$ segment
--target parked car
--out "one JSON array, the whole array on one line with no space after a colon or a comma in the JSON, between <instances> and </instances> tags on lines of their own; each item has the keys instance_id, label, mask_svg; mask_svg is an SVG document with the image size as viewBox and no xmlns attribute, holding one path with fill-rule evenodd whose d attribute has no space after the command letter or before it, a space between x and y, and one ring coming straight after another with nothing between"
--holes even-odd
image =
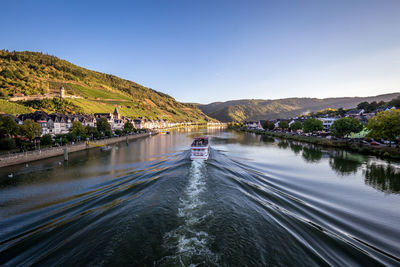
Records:
<instances>
[{"instance_id":1,"label":"parked car","mask_svg":"<svg viewBox=\"0 0 400 267\"><path fill-rule=\"evenodd\" d=\"M379 142L375 141L371 141L370 144L373 145L381 145Z\"/></svg>"},{"instance_id":2,"label":"parked car","mask_svg":"<svg viewBox=\"0 0 400 267\"><path fill-rule=\"evenodd\" d=\"M390 144L394 145L396 143L394 141L390 141L384 140L383 143L389 145Z\"/></svg>"}]
</instances>

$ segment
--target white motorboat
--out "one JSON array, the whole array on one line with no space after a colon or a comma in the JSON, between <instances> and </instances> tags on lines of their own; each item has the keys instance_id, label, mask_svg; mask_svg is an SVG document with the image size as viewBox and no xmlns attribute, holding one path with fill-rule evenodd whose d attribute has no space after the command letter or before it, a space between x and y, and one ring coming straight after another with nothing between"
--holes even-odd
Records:
<instances>
[{"instance_id":1,"label":"white motorboat","mask_svg":"<svg viewBox=\"0 0 400 267\"><path fill-rule=\"evenodd\" d=\"M210 149L208 137L196 137L191 145L191 153L190 158L191 160L200 159L207 160L209 157L209 147Z\"/></svg>"}]
</instances>

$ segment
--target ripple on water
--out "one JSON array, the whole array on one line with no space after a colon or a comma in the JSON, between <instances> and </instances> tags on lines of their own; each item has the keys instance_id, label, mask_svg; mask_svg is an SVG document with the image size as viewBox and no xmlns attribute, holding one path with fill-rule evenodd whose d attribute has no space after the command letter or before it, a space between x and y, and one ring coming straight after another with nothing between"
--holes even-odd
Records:
<instances>
[{"instance_id":1,"label":"ripple on water","mask_svg":"<svg viewBox=\"0 0 400 267\"><path fill-rule=\"evenodd\" d=\"M203 193L206 189L206 161L193 161L189 172L188 183L183 196L180 201L177 215L183 220L180 226L164 235L164 247L168 252L168 256L166 256L158 262L162 265L170 265L195 266L199 264L216 265L218 258L209 248L212 237L203 229L206 219L212 215L212 211L204 209L205 201L202 197Z\"/></svg>"}]
</instances>

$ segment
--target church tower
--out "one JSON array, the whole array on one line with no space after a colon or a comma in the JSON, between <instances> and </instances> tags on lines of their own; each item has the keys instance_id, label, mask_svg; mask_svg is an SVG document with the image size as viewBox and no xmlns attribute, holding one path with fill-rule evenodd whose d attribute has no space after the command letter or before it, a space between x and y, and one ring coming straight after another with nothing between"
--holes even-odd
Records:
<instances>
[{"instance_id":1,"label":"church tower","mask_svg":"<svg viewBox=\"0 0 400 267\"><path fill-rule=\"evenodd\" d=\"M114 119L118 119L119 120L120 119L120 115L116 106L113 114Z\"/></svg>"}]
</instances>

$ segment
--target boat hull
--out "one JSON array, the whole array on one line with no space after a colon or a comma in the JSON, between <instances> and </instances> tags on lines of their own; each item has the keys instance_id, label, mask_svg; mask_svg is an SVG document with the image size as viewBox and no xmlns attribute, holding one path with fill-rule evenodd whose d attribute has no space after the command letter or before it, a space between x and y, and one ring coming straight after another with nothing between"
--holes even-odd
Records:
<instances>
[{"instance_id":1,"label":"boat hull","mask_svg":"<svg viewBox=\"0 0 400 267\"><path fill-rule=\"evenodd\" d=\"M209 157L209 147L193 147L191 148L191 152L190 159L192 160L196 160L198 159L203 160L207 160Z\"/></svg>"}]
</instances>

